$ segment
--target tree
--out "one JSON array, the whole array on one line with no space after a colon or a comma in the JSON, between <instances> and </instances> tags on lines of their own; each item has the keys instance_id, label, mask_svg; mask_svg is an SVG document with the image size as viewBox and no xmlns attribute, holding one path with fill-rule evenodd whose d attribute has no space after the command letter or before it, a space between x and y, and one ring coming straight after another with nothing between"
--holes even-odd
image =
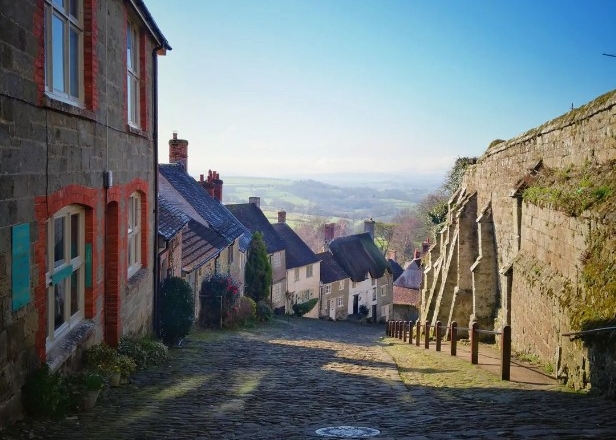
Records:
<instances>
[{"instance_id":1,"label":"tree","mask_svg":"<svg viewBox=\"0 0 616 440\"><path fill-rule=\"evenodd\" d=\"M168 344L173 344L188 334L194 322L194 299L192 289L189 283L178 277L169 277L164 280L160 294L160 332L162 340Z\"/></svg>"},{"instance_id":2,"label":"tree","mask_svg":"<svg viewBox=\"0 0 616 440\"><path fill-rule=\"evenodd\" d=\"M392 219L392 222L395 226L394 233L390 244L390 248L395 250L399 254L397 258L399 262L408 261L412 260L414 256L414 250L420 248L422 242L430 235L430 229L423 220L419 211L417 208L399 210Z\"/></svg>"},{"instance_id":3,"label":"tree","mask_svg":"<svg viewBox=\"0 0 616 440\"><path fill-rule=\"evenodd\" d=\"M385 256L390 247L390 244L393 238L396 229L396 225L392 223L376 222L374 234L375 234L374 241L377 246L382 252Z\"/></svg>"},{"instance_id":4,"label":"tree","mask_svg":"<svg viewBox=\"0 0 616 440\"><path fill-rule=\"evenodd\" d=\"M248 252L248 257L245 268L245 294L256 302L269 298L272 279L272 268L269 261L263 236L260 232L254 232Z\"/></svg>"}]
</instances>

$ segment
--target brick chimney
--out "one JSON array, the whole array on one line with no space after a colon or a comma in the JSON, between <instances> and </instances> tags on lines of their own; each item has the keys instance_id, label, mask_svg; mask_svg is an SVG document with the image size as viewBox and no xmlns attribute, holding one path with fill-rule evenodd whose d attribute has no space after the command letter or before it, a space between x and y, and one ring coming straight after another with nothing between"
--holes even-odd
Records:
<instances>
[{"instance_id":1,"label":"brick chimney","mask_svg":"<svg viewBox=\"0 0 616 440\"><path fill-rule=\"evenodd\" d=\"M211 197L218 201L222 203L222 192L223 182L220 178L218 173L209 169L207 179L208 180L204 180L204 176L205 175L201 174L199 183L208 193Z\"/></svg>"},{"instance_id":2,"label":"brick chimney","mask_svg":"<svg viewBox=\"0 0 616 440\"><path fill-rule=\"evenodd\" d=\"M422 254L425 255L427 254L430 248L431 243L430 242L430 238L427 238L422 244Z\"/></svg>"},{"instance_id":3,"label":"brick chimney","mask_svg":"<svg viewBox=\"0 0 616 440\"><path fill-rule=\"evenodd\" d=\"M281 210L278 211L278 223L286 223L286 211L285 211L281 209Z\"/></svg>"},{"instance_id":4,"label":"brick chimney","mask_svg":"<svg viewBox=\"0 0 616 440\"><path fill-rule=\"evenodd\" d=\"M186 172L187 170L187 152L188 142L187 140L179 139L177 137L177 131L173 131L173 138L169 142L169 163L176 163L181 165Z\"/></svg>"},{"instance_id":5,"label":"brick chimney","mask_svg":"<svg viewBox=\"0 0 616 440\"><path fill-rule=\"evenodd\" d=\"M421 258L421 254L419 250L417 249L415 249L414 254L414 260L419 259Z\"/></svg>"},{"instance_id":6,"label":"brick chimney","mask_svg":"<svg viewBox=\"0 0 616 440\"><path fill-rule=\"evenodd\" d=\"M251 203L255 205L259 208L260 208L260 197L255 196L251 196L250 198L249 196L249 203Z\"/></svg>"},{"instance_id":7,"label":"brick chimney","mask_svg":"<svg viewBox=\"0 0 616 440\"><path fill-rule=\"evenodd\" d=\"M374 239L375 229L375 224L376 222L371 218L369 219L364 221L364 232L368 232L373 239Z\"/></svg>"},{"instance_id":8,"label":"brick chimney","mask_svg":"<svg viewBox=\"0 0 616 440\"><path fill-rule=\"evenodd\" d=\"M394 260L392 261L397 261L397 251L393 249L388 249L387 254L387 259Z\"/></svg>"}]
</instances>

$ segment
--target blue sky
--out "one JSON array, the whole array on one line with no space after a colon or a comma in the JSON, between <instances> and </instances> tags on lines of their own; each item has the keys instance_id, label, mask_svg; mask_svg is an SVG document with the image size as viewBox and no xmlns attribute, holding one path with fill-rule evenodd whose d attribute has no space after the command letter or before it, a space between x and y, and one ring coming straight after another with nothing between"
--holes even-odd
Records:
<instances>
[{"instance_id":1,"label":"blue sky","mask_svg":"<svg viewBox=\"0 0 616 440\"><path fill-rule=\"evenodd\" d=\"M176 129L179 137L189 140L189 172L194 175L213 169L222 176L314 177L330 173L387 174L418 180L446 173L457 157L481 155L493 139L508 139L571 110L616 87L616 60L601 53L616 53L616 1L608 0L467 0L463 1L399 0L182 0L146 0L146 4L173 49L159 60L159 119L161 163L168 158L167 140Z\"/></svg>"}]
</instances>

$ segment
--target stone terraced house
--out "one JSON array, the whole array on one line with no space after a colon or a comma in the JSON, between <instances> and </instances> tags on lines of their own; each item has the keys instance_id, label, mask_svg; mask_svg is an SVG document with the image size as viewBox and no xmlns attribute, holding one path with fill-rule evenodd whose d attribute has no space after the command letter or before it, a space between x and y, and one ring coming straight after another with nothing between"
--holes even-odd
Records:
<instances>
[{"instance_id":1,"label":"stone terraced house","mask_svg":"<svg viewBox=\"0 0 616 440\"><path fill-rule=\"evenodd\" d=\"M73 367L84 347L104 341L114 346L125 333L152 333L157 272L155 263L157 134L157 57L171 49L142 0L24 0L3 2L0 11L0 269L0 424L11 420L21 412L21 388L29 373L45 361L54 370Z\"/></svg>"}]
</instances>

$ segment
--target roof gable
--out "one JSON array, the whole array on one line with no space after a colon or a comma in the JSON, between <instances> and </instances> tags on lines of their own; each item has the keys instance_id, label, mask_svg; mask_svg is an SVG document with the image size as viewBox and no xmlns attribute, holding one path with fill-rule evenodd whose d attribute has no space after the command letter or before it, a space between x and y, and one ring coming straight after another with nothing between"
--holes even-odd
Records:
<instances>
[{"instance_id":1,"label":"roof gable","mask_svg":"<svg viewBox=\"0 0 616 440\"><path fill-rule=\"evenodd\" d=\"M393 285L410 289L420 289L423 277L423 270L421 266L421 259L414 259L399 277L395 281Z\"/></svg>"},{"instance_id":2,"label":"roof gable","mask_svg":"<svg viewBox=\"0 0 616 440\"><path fill-rule=\"evenodd\" d=\"M320 280L325 284L331 283L349 278L349 276L334 258L332 254L329 251L316 254L317 258L321 259L320 274Z\"/></svg>"},{"instance_id":3,"label":"roof gable","mask_svg":"<svg viewBox=\"0 0 616 440\"><path fill-rule=\"evenodd\" d=\"M273 227L285 244L287 269L290 269L304 266L318 262L319 260L316 255L290 227L285 223L274 223Z\"/></svg>"},{"instance_id":4,"label":"roof gable","mask_svg":"<svg viewBox=\"0 0 616 440\"><path fill-rule=\"evenodd\" d=\"M270 254L284 250L285 244L260 208L253 203L246 203L242 204L231 204L225 205L229 210L251 233L260 232L263 236L266 247L267 253Z\"/></svg>"},{"instance_id":5,"label":"roof gable","mask_svg":"<svg viewBox=\"0 0 616 440\"><path fill-rule=\"evenodd\" d=\"M349 275L353 281L358 282L364 281L369 273L372 278L381 278L387 270L390 274L392 271L390 265L378 248L369 233L361 233L337 238L332 241L329 246L331 252L338 263Z\"/></svg>"}]
</instances>

